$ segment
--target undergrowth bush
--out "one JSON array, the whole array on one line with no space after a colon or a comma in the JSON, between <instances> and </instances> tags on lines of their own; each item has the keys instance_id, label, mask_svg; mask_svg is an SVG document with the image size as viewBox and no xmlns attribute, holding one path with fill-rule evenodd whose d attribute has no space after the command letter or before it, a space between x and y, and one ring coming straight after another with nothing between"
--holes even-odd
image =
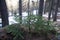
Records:
<instances>
[{"instance_id":1,"label":"undergrowth bush","mask_svg":"<svg viewBox=\"0 0 60 40\"><path fill-rule=\"evenodd\" d=\"M50 33L51 33L56 35L56 31L55 32L54 25L53 25L53 22L50 21L46 21L46 20L45 21L43 17L37 16L36 15L30 15L30 16L28 16L26 19L24 19L24 22L22 24L19 24L17 25L16 24L14 25L13 24L6 27L7 30L7 32L11 32L14 35L14 38L13 38L14 40L23 40L24 39L24 36L23 35L24 35L24 31L22 31L20 27L21 25L24 26L24 28L28 27L28 29L31 32L33 31L33 32L39 33L40 35L46 35ZM16 17L17 18L17 17ZM17 19L16 19L17 20ZM22 20L21 21L22 21Z\"/></svg>"},{"instance_id":2,"label":"undergrowth bush","mask_svg":"<svg viewBox=\"0 0 60 40\"><path fill-rule=\"evenodd\" d=\"M32 15L28 16L30 17L26 17L28 18L24 20L27 20L25 21L26 23L24 24L28 24L26 26L30 28L30 31L32 29L36 32L43 34L47 34L52 33L51 31L53 31L53 33L57 34L56 33L56 31L54 27L53 22L48 20L49 21L45 20L44 19L44 18L40 16Z\"/></svg>"},{"instance_id":3,"label":"undergrowth bush","mask_svg":"<svg viewBox=\"0 0 60 40\"><path fill-rule=\"evenodd\" d=\"M13 40L23 40L24 39L23 34L23 32L20 28L20 24L11 24L13 25L6 26L5 29L6 29L8 33L10 33L14 36Z\"/></svg>"}]
</instances>

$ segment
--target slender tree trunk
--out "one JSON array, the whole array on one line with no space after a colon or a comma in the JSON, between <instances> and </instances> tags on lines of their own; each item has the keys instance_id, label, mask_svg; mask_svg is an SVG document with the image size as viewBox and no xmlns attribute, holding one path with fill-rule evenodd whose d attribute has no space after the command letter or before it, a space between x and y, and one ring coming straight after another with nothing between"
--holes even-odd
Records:
<instances>
[{"instance_id":1,"label":"slender tree trunk","mask_svg":"<svg viewBox=\"0 0 60 40\"><path fill-rule=\"evenodd\" d=\"M29 11L30 7L30 0L28 2L28 17L30 14L30 9Z\"/></svg>"},{"instance_id":2,"label":"slender tree trunk","mask_svg":"<svg viewBox=\"0 0 60 40\"><path fill-rule=\"evenodd\" d=\"M6 4L5 0L0 0L0 9L2 21L2 27L3 27L9 24L8 17L8 13Z\"/></svg>"},{"instance_id":3,"label":"slender tree trunk","mask_svg":"<svg viewBox=\"0 0 60 40\"><path fill-rule=\"evenodd\" d=\"M22 21L22 0L19 0L19 16L21 21ZM23 22L19 22L21 23Z\"/></svg>"},{"instance_id":4,"label":"slender tree trunk","mask_svg":"<svg viewBox=\"0 0 60 40\"><path fill-rule=\"evenodd\" d=\"M30 0L28 2L28 19L30 15L30 9L29 11L30 7ZM28 22L29 26L29 32L30 30L30 18Z\"/></svg>"},{"instance_id":5,"label":"slender tree trunk","mask_svg":"<svg viewBox=\"0 0 60 40\"><path fill-rule=\"evenodd\" d=\"M53 6L53 4L54 0L51 0L50 4L49 2L50 7L49 10L50 8L48 16L48 20L50 20L51 13Z\"/></svg>"},{"instance_id":6,"label":"slender tree trunk","mask_svg":"<svg viewBox=\"0 0 60 40\"><path fill-rule=\"evenodd\" d=\"M39 3L39 14L37 15L42 16L43 10L44 0L40 0Z\"/></svg>"},{"instance_id":7,"label":"slender tree trunk","mask_svg":"<svg viewBox=\"0 0 60 40\"><path fill-rule=\"evenodd\" d=\"M53 21L56 21L57 20L57 16L58 8L59 4L58 6L59 2L59 0L57 0L57 2L55 12L54 16Z\"/></svg>"}]
</instances>

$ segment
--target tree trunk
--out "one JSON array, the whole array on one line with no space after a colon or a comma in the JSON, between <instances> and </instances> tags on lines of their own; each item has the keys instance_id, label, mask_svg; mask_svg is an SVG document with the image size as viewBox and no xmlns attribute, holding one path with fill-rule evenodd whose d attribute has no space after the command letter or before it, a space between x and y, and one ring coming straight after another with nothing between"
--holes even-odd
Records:
<instances>
[{"instance_id":1,"label":"tree trunk","mask_svg":"<svg viewBox=\"0 0 60 40\"><path fill-rule=\"evenodd\" d=\"M42 16L43 10L44 0L40 0L39 3L39 14L37 15Z\"/></svg>"},{"instance_id":2,"label":"tree trunk","mask_svg":"<svg viewBox=\"0 0 60 40\"><path fill-rule=\"evenodd\" d=\"M22 21L22 0L19 0L19 16L21 21ZM23 22L19 22L21 23Z\"/></svg>"},{"instance_id":3,"label":"tree trunk","mask_svg":"<svg viewBox=\"0 0 60 40\"><path fill-rule=\"evenodd\" d=\"M50 4L49 2L50 7L49 10L50 8L48 16L48 20L50 20L51 12L52 12L53 4L54 0L51 0Z\"/></svg>"},{"instance_id":4,"label":"tree trunk","mask_svg":"<svg viewBox=\"0 0 60 40\"><path fill-rule=\"evenodd\" d=\"M57 2L55 12L54 16L53 21L56 21L57 20L57 16L58 8L59 4L58 6L59 2L59 0L57 0Z\"/></svg>"},{"instance_id":5,"label":"tree trunk","mask_svg":"<svg viewBox=\"0 0 60 40\"><path fill-rule=\"evenodd\" d=\"M0 9L2 21L2 27L3 27L9 24L8 17L8 13L6 4L5 0L0 0Z\"/></svg>"},{"instance_id":6,"label":"tree trunk","mask_svg":"<svg viewBox=\"0 0 60 40\"><path fill-rule=\"evenodd\" d=\"M28 1L28 18L30 17L30 0ZM30 31L30 19L28 20L29 30ZM30 32L29 32L30 33Z\"/></svg>"}]
</instances>

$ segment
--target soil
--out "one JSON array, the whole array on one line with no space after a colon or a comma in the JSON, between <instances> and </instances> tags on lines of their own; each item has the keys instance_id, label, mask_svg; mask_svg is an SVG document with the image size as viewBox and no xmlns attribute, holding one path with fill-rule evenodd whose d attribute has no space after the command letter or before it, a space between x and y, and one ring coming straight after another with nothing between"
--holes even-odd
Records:
<instances>
[{"instance_id":1,"label":"soil","mask_svg":"<svg viewBox=\"0 0 60 40\"><path fill-rule=\"evenodd\" d=\"M26 33L24 37L26 38L23 40L56 40L58 39L54 36L56 35L50 34L46 36L43 35L43 36L36 33L31 34L27 33Z\"/></svg>"}]
</instances>

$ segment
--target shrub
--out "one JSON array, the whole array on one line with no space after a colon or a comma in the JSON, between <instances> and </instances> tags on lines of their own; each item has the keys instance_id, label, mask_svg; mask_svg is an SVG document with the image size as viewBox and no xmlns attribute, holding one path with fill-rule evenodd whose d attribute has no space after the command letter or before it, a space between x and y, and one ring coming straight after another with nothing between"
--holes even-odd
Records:
<instances>
[{"instance_id":1,"label":"shrub","mask_svg":"<svg viewBox=\"0 0 60 40\"><path fill-rule=\"evenodd\" d=\"M51 31L55 31L55 29L53 23L54 22L44 20L43 17L34 15L29 15L31 16L27 17L28 18L24 20L27 20L25 22L27 23L24 23L28 25L25 25L31 29L34 29L35 32L41 33L45 34L43 33L50 33Z\"/></svg>"},{"instance_id":2,"label":"shrub","mask_svg":"<svg viewBox=\"0 0 60 40\"><path fill-rule=\"evenodd\" d=\"M23 35L23 31L21 29L19 24L15 24L7 26L4 28L8 31L6 32L13 34L11 35L15 35L14 36L13 40L23 40L24 39Z\"/></svg>"},{"instance_id":3,"label":"shrub","mask_svg":"<svg viewBox=\"0 0 60 40\"><path fill-rule=\"evenodd\" d=\"M24 18L24 23L20 24L18 24L10 25L6 27L7 31L8 32L12 32L10 33L14 35L14 38L12 39L17 40L23 40L24 39L24 35L25 27L27 29L26 32L28 32L28 29L30 34L34 33L38 33L39 35L43 35L44 36L45 35L46 36L51 33L52 34L56 35L56 32L54 27L53 22L44 20L43 17L38 16L34 15L29 15L25 20ZM24 29L22 32L22 28L20 27L25 26L23 27Z\"/></svg>"}]
</instances>

